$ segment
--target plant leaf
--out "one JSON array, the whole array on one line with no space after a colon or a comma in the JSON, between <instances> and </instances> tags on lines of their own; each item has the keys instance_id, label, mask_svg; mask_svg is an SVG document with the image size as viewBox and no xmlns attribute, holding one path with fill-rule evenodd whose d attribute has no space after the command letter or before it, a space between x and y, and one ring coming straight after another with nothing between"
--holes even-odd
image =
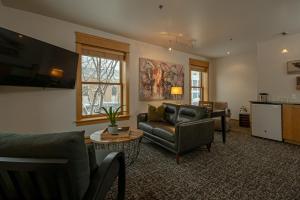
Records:
<instances>
[{"instance_id":1,"label":"plant leaf","mask_svg":"<svg viewBox=\"0 0 300 200\"><path fill-rule=\"evenodd\" d=\"M110 122L110 115L108 111L105 107L101 107L105 112L106 113L106 117Z\"/></svg>"},{"instance_id":2,"label":"plant leaf","mask_svg":"<svg viewBox=\"0 0 300 200\"><path fill-rule=\"evenodd\" d=\"M119 114L119 111L121 107L118 107L114 112L114 118L117 118Z\"/></svg>"},{"instance_id":3,"label":"plant leaf","mask_svg":"<svg viewBox=\"0 0 300 200\"><path fill-rule=\"evenodd\" d=\"M116 125L116 122L120 114L119 111L121 107L121 106L117 108L114 110L113 111L113 106L110 106L108 109L104 107L100 107L105 111L106 115L106 117L110 122L112 126Z\"/></svg>"}]
</instances>

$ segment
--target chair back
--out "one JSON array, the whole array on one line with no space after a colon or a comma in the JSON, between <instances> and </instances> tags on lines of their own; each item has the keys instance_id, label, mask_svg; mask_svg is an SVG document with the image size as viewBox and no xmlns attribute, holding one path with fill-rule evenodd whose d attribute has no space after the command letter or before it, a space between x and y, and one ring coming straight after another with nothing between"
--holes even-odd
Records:
<instances>
[{"instance_id":1,"label":"chair back","mask_svg":"<svg viewBox=\"0 0 300 200\"><path fill-rule=\"evenodd\" d=\"M73 189L72 195L79 199L83 199L90 183L90 171L88 154L84 140L84 132L79 131L77 132L53 133L34 134L10 133L0 133L0 157L12 159L8 163L6 159L2 160L1 168L6 177L10 174L21 174L21 181L28 180L28 173L35 177L38 177L37 184L44 184L55 187L54 189L59 186L57 182L62 177L66 178L66 175L71 174L67 180ZM47 163L44 163L44 159L48 160L49 159L66 159L68 162L68 173L66 173L64 167L58 168L57 167L63 164L48 163L51 166L55 168L53 169L47 167ZM46 172L54 175L49 177L42 173L34 174L41 169L47 168ZM43 163L36 162L31 163L31 158L34 158ZM27 170L22 169L23 165L32 167ZM18 185L18 179L15 180L15 188L20 188ZM11 166L14 170L12 172L4 166ZM47 188L42 190L48 194L52 192L48 192L48 187L42 187ZM9 178L13 180L14 175ZM14 160L15 158L19 158L19 160ZM21 158L22 162L18 162ZM48 184L52 182L52 186ZM53 200L57 198L49 198ZM25 172L26 176L22 173ZM59 175L55 175L56 172ZM50 188L51 191L54 188Z\"/></svg>"},{"instance_id":2,"label":"chair back","mask_svg":"<svg viewBox=\"0 0 300 200\"><path fill-rule=\"evenodd\" d=\"M217 110L224 110L228 109L228 103L226 102L214 102L213 104L213 108Z\"/></svg>"},{"instance_id":3,"label":"chair back","mask_svg":"<svg viewBox=\"0 0 300 200\"><path fill-rule=\"evenodd\" d=\"M44 159L24 158L4 157L0 157L0 199L21 199L28 200L49 199L66 200L77 199L79 198L74 196L74 191L70 182L70 176L68 168L68 159Z\"/></svg>"},{"instance_id":4,"label":"chair back","mask_svg":"<svg viewBox=\"0 0 300 200\"><path fill-rule=\"evenodd\" d=\"M214 108L213 105L214 107L214 103L210 101L199 101L199 106L202 107L206 107L209 112L212 112Z\"/></svg>"}]
</instances>

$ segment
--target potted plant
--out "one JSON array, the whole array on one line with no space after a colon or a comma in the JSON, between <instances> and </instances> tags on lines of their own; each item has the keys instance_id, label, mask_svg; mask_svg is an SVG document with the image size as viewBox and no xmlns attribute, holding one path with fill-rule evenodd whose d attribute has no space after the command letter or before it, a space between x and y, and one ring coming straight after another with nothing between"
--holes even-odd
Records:
<instances>
[{"instance_id":1,"label":"potted plant","mask_svg":"<svg viewBox=\"0 0 300 200\"><path fill-rule=\"evenodd\" d=\"M107 119L110 121L110 125L108 127L108 132L112 134L117 134L118 130L117 120L120 114L119 110L120 110L121 107L119 107L115 109L114 110L112 106L111 105L108 109L104 107L101 108L105 111Z\"/></svg>"}]
</instances>

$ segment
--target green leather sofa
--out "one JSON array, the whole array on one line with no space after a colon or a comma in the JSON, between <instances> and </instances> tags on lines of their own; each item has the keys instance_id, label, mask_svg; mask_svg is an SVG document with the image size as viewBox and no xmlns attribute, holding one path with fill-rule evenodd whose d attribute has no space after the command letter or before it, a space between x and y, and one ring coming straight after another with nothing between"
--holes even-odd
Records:
<instances>
[{"instance_id":1,"label":"green leather sofa","mask_svg":"<svg viewBox=\"0 0 300 200\"><path fill-rule=\"evenodd\" d=\"M180 155L193 149L201 146L206 145L208 150L210 151L211 143L213 142L214 128L214 120L208 118L208 112L206 108L197 106L187 105L179 105L175 104L163 103L165 111L164 118L163 122L149 122L147 118L148 114L146 113L142 113L137 116L137 127L144 132L144 138L145 138L176 154L176 160L178 164L179 162Z\"/></svg>"}]
</instances>

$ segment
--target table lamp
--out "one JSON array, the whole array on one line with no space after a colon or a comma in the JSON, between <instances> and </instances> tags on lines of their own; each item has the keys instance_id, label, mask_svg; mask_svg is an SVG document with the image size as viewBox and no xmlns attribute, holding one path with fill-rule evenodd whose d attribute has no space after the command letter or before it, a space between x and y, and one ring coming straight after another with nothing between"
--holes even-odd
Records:
<instances>
[{"instance_id":1,"label":"table lamp","mask_svg":"<svg viewBox=\"0 0 300 200\"><path fill-rule=\"evenodd\" d=\"M175 95L175 99L178 100L178 97L183 94L183 88L178 86L174 86L172 87L171 88L171 94L174 95Z\"/></svg>"}]
</instances>

